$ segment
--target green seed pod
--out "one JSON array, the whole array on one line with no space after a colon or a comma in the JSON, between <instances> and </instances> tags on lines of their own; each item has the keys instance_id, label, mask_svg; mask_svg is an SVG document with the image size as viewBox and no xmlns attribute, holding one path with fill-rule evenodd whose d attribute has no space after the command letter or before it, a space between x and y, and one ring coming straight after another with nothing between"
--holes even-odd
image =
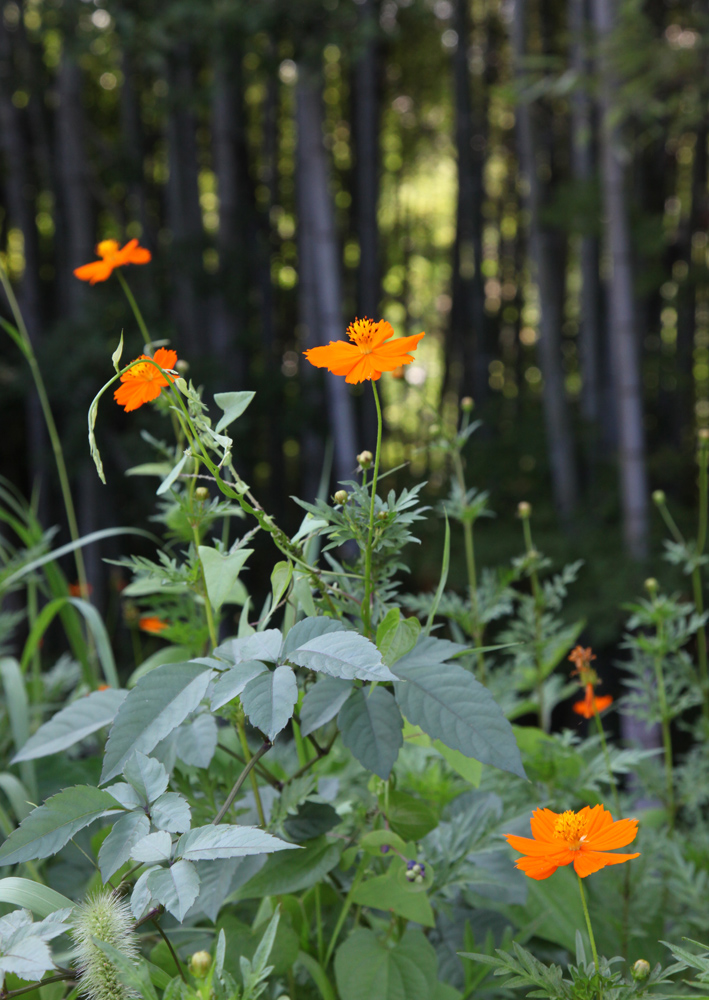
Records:
<instances>
[{"instance_id":1,"label":"green seed pod","mask_svg":"<svg viewBox=\"0 0 709 1000\"><path fill-rule=\"evenodd\" d=\"M133 928L134 921L129 905L110 890L103 889L75 909L71 934L75 944L75 954L81 993L90 1000L130 1000L135 995L132 990L124 985L116 965L97 945L97 941L110 945L133 962L138 956L137 940Z\"/></svg>"}]
</instances>

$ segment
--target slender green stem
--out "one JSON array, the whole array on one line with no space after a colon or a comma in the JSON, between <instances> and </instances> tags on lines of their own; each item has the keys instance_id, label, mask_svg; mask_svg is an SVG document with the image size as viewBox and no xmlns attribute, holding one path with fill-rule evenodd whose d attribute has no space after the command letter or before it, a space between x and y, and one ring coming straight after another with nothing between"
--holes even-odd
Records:
<instances>
[{"instance_id":1,"label":"slender green stem","mask_svg":"<svg viewBox=\"0 0 709 1000\"><path fill-rule=\"evenodd\" d=\"M599 977L598 1000L602 1000L602 991L600 985L600 970L596 945L592 927L582 880L578 875L579 890L585 919L590 941L597 976Z\"/></svg>"},{"instance_id":2,"label":"slender green stem","mask_svg":"<svg viewBox=\"0 0 709 1000\"><path fill-rule=\"evenodd\" d=\"M114 271L124 292L131 308L144 340L145 345L149 344L151 338L137 303L120 269L118 268Z\"/></svg>"},{"instance_id":3,"label":"slender green stem","mask_svg":"<svg viewBox=\"0 0 709 1000\"><path fill-rule=\"evenodd\" d=\"M31 371L49 436L57 470L70 534L73 542L77 542L80 538L77 520L67 470L60 438L54 419L44 381L37 360L31 340L11 284L4 267L0 263L0 280L6 295L20 338L20 346ZM77 547L73 553L78 580L82 594L87 594L88 590L85 566L81 549Z\"/></svg>"},{"instance_id":4,"label":"slender green stem","mask_svg":"<svg viewBox=\"0 0 709 1000\"><path fill-rule=\"evenodd\" d=\"M537 677L536 688L538 707L537 711L539 728L544 729L543 667L541 654L542 650L542 638L541 633L543 605L543 593L540 585L536 568L534 566L530 572L530 578L535 610L535 633L534 652ZM536 551L534 547L529 516L525 516L522 520L525 545L527 556L532 557Z\"/></svg>"},{"instance_id":5,"label":"slender green stem","mask_svg":"<svg viewBox=\"0 0 709 1000\"><path fill-rule=\"evenodd\" d=\"M251 782L260 825L265 828L266 824L265 816L259 790L257 777L253 769L257 760L271 747L265 743L253 757L248 744L242 712L241 717L237 725L238 733L246 764L245 772L242 772L227 800L224 807L220 810L219 819L215 819L215 823L221 821L222 815L230 806L239 789L244 778L250 774Z\"/></svg>"},{"instance_id":6,"label":"slender green stem","mask_svg":"<svg viewBox=\"0 0 709 1000\"><path fill-rule=\"evenodd\" d=\"M70 981L76 979L77 973L68 970L67 972L52 976L24 987L8 991L4 989L0 990L0 1000L5 1000L35 991L40 987L54 983L65 981Z\"/></svg>"},{"instance_id":7,"label":"slender green stem","mask_svg":"<svg viewBox=\"0 0 709 1000\"><path fill-rule=\"evenodd\" d=\"M478 680L484 684L486 673L484 655L480 650L483 645L483 638L484 628L479 619L478 593L475 554L474 547L473 524L463 516L462 525L463 529L467 572L470 597L473 638L477 649L478 671ZM455 471L462 497L466 495L466 485L462 460L459 449L455 449L453 456Z\"/></svg>"},{"instance_id":8,"label":"slender green stem","mask_svg":"<svg viewBox=\"0 0 709 1000\"><path fill-rule=\"evenodd\" d=\"M612 769L610 756L599 711L595 711L594 716L602 747L605 761L614 798L616 817L618 819L622 818L622 814L618 789L614 774Z\"/></svg>"},{"instance_id":9,"label":"slender green stem","mask_svg":"<svg viewBox=\"0 0 709 1000\"><path fill-rule=\"evenodd\" d=\"M372 583L371 579L372 565L372 551L374 531L374 519L376 492L381 449L382 431L382 416L381 407L375 381L371 381L377 413L377 435L376 448L371 486L371 496L367 546L365 552L365 569L364 598L362 604L362 618L365 636L370 638L371 632L371 601Z\"/></svg>"},{"instance_id":10,"label":"slender green stem","mask_svg":"<svg viewBox=\"0 0 709 1000\"><path fill-rule=\"evenodd\" d=\"M225 802L213 820L213 825L218 825L222 820L233 803L238 793L249 774L252 774L252 782L255 776L251 771L256 765L261 757L273 746L268 740L259 749L247 762L246 766L237 779L228 796ZM261 825L265 827L265 821L261 804L256 785L255 786L255 792ZM240 736L243 729L243 723L239 734Z\"/></svg>"},{"instance_id":11,"label":"slender green stem","mask_svg":"<svg viewBox=\"0 0 709 1000\"><path fill-rule=\"evenodd\" d=\"M316 935L317 939L318 961L322 966L325 952L324 949L324 941L322 921L321 894L319 881L314 887L315 903Z\"/></svg>"},{"instance_id":12,"label":"slender green stem","mask_svg":"<svg viewBox=\"0 0 709 1000\"><path fill-rule=\"evenodd\" d=\"M363 879L368 862L368 858L364 857L361 862L348 893L344 901L328 946L323 966L326 970L343 926L352 903L352 898L357 888Z\"/></svg>"},{"instance_id":13,"label":"slender green stem","mask_svg":"<svg viewBox=\"0 0 709 1000\"><path fill-rule=\"evenodd\" d=\"M173 946L159 922L159 917L154 917L152 922L168 949L172 957L178 972L183 982L188 982L181 963Z\"/></svg>"}]
</instances>

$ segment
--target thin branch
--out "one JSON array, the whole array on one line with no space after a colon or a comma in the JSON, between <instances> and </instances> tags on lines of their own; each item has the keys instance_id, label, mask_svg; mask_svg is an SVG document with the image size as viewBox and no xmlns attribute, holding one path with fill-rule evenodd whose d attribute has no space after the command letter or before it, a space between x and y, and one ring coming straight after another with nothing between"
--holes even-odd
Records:
<instances>
[{"instance_id":1,"label":"thin branch","mask_svg":"<svg viewBox=\"0 0 709 1000\"><path fill-rule=\"evenodd\" d=\"M171 955L182 980L186 983L187 979L179 959L175 951L173 946L159 922L159 917L155 916L152 920L152 922L165 943Z\"/></svg>"},{"instance_id":2,"label":"thin branch","mask_svg":"<svg viewBox=\"0 0 709 1000\"><path fill-rule=\"evenodd\" d=\"M213 825L217 825L221 822L233 803L239 791L249 774L260 758L274 745L268 739L257 751L245 767L237 779L224 804L212 821Z\"/></svg>"},{"instance_id":3,"label":"thin branch","mask_svg":"<svg viewBox=\"0 0 709 1000\"><path fill-rule=\"evenodd\" d=\"M67 971L54 976L49 977L24 987L8 991L4 989L0 990L0 1000L8 1000L11 998L35 991L38 988L50 984L63 981L76 980L77 974L72 971Z\"/></svg>"}]
</instances>

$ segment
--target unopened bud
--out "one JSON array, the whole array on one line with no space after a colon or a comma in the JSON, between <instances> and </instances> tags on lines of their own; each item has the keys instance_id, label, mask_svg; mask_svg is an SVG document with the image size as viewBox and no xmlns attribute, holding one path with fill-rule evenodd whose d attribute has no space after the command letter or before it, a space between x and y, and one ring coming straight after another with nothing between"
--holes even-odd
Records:
<instances>
[{"instance_id":1,"label":"unopened bud","mask_svg":"<svg viewBox=\"0 0 709 1000\"><path fill-rule=\"evenodd\" d=\"M382 521L386 521L388 517L388 512L386 511L381 511L377 513L377 520Z\"/></svg>"},{"instance_id":2,"label":"unopened bud","mask_svg":"<svg viewBox=\"0 0 709 1000\"><path fill-rule=\"evenodd\" d=\"M699 439L700 445L706 446L709 441L709 428L700 428L697 433L698 441Z\"/></svg>"},{"instance_id":3,"label":"unopened bud","mask_svg":"<svg viewBox=\"0 0 709 1000\"><path fill-rule=\"evenodd\" d=\"M191 956L189 963L190 972L198 979L204 978L207 974L211 966L212 958L209 952L203 950L195 953Z\"/></svg>"},{"instance_id":4,"label":"unopened bud","mask_svg":"<svg viewBox=\"0 0 709 1000\"><path fill-rule=\"evenodd\" d=\"M367 469L371 467L373 460L373 456L371 452L366 450L356 456L357 461L359 465L362 469Z\"/></svg>"},{"instance_id":5,"label":"unopened bud","mask_svg":"<svg viewBox=\"0 0 709 1000\"><path fill-rule=\"evenodd\" d=\"M517 512L519 517L523 519L527 519L531 516L532 510L531 503L523 501L518 504Z\"/></svg>"},{"instance_id":6,"label":"unopened bud","mask_svg":"<svg viewBox=\"0 0 709 1000\"><path fill-rule=\"evenodd\" d=\"M644 586L647 591L652 595L654 595L658 589L659 586L658 582L655 578L651 577L644 580Z\"/></svg>"},{"instance_id":7,"label":"unopened bud","mask_svg":"<svg viewBox=\"0 0 709 1000\"><path fill-rule=\"evenodd\" d=\"M178 359L175 365L175 369L180 375L184 375L188 372L190 367L189 362L183 359Z\"/></svg>"},{"instance_id":8,"label":"unopened bud","mask_svg":"<svg viewBox=\"0 0 709 1000\"><path fill-rule=\"evenodd\" d=\"M209 500L209 491L207 487L201 486L196 488L194 496L197 501L203 502Z\"/></svg>"},{"instance_id":9,"label":"unopened bud","mask_svg":"<svg viewBox=\"0 0 709 1000\"><path fill-rule=\"evenodd\" d=\"M649 976L651 969L649 962L644 959L639 959L632 965L632 975L635 980L644 980Z\"/></svg>"},{"instance_id":10,"label":"unopened bud","mask_svg":"<svg viewBox=\"0 0 709 1000\"><path fill-rule=\"evenodd\" d=\"M348 495L347 491L343 490L338 490L333 497L335 504L345 505L348 500Z\"/></svg>"},{"instance_id":11,"label":"unopened bud","mask_svg":"<svg viewBox=\"0 0 709 1000\"><path fill-rule=\"evenodd\" d=\"M469 413L474 409L474 402L471 396L464 396L460 401L460 408L462 412Z\"/></svg>"},{"instance_id":12,"label":"unopened bud","mask_svg":"<svg viewBox=\"0 0 709 1000\"><path fill-rule=\"evenodd\" d=\"M657 506L661 506L665 504L666 500L666 493L662 490L655 490L652 494L652 500Z\"/></svg>"}]
</instances>

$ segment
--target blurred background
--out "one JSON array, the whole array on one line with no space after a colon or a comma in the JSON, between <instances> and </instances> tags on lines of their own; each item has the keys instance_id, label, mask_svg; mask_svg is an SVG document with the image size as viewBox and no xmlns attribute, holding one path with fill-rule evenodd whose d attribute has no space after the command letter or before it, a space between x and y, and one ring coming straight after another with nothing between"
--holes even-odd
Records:
<instances>
[{"instance_id":1,"label":"blurred background","mask_svg":"<svg viewBox=\"0 0 709 1000\"><path fill-rule=\"evenodd\" d=\"M398 334L427 333L403 379L384 378L387 468L408 462L389 482L399 486L425 478L427 503L446 496L449 470L429 445L435 427L456 425L459 398L472 395L481 425L467 452L468 483L490 490L498 517L475 528L481 563L506 562L523 548L515 505L532 501L536 544L558 561L588 560L568 613L588 618L588 640L599 646L616 641L622 614L618 606L652 569L659 576L662 528L649 497L653 489L665 489L681 526L695 517L695 430L709 425L708 122L709 2L703 0L134 0L4 0L0 5L0 246L45 375L68 460L83 533L123 523L150 527L156 480L122 475L153 454L142 432L169 438L169 430L148 407L127 415L107 396L97 425L109 486L99 483L86 444L86 408L111 371L111 355L123 330L126 361L142 352L142 339L115 277L92 288L72 277L72 269L93 259L97 240L137 238L154 253L151 265L124 269L155 340L169 340L205 392L253 388L258 397L236 426L238 469L285 528L296 531L302 512L288 496L312 499L331 451L331 484L354 473L356 452L374 446L376 424L368 385L353 386L304 364L303 349L341 337L354 315L389 319ZM0 334L0 472L35 501L45 525L59 524L58 543L67 539L54 465L27 366L10 338ZM113 541L86 550L93 602L105 610L122 581L102 559L139 549L139 542ZM406 588L425 591L437 582L442 544L441 521L431 515ZM272 553L265 542L263 581L257 557L251 582L266 591ZM462 560L452 581L464 587Z\"/></svg>"}]
</instances>

